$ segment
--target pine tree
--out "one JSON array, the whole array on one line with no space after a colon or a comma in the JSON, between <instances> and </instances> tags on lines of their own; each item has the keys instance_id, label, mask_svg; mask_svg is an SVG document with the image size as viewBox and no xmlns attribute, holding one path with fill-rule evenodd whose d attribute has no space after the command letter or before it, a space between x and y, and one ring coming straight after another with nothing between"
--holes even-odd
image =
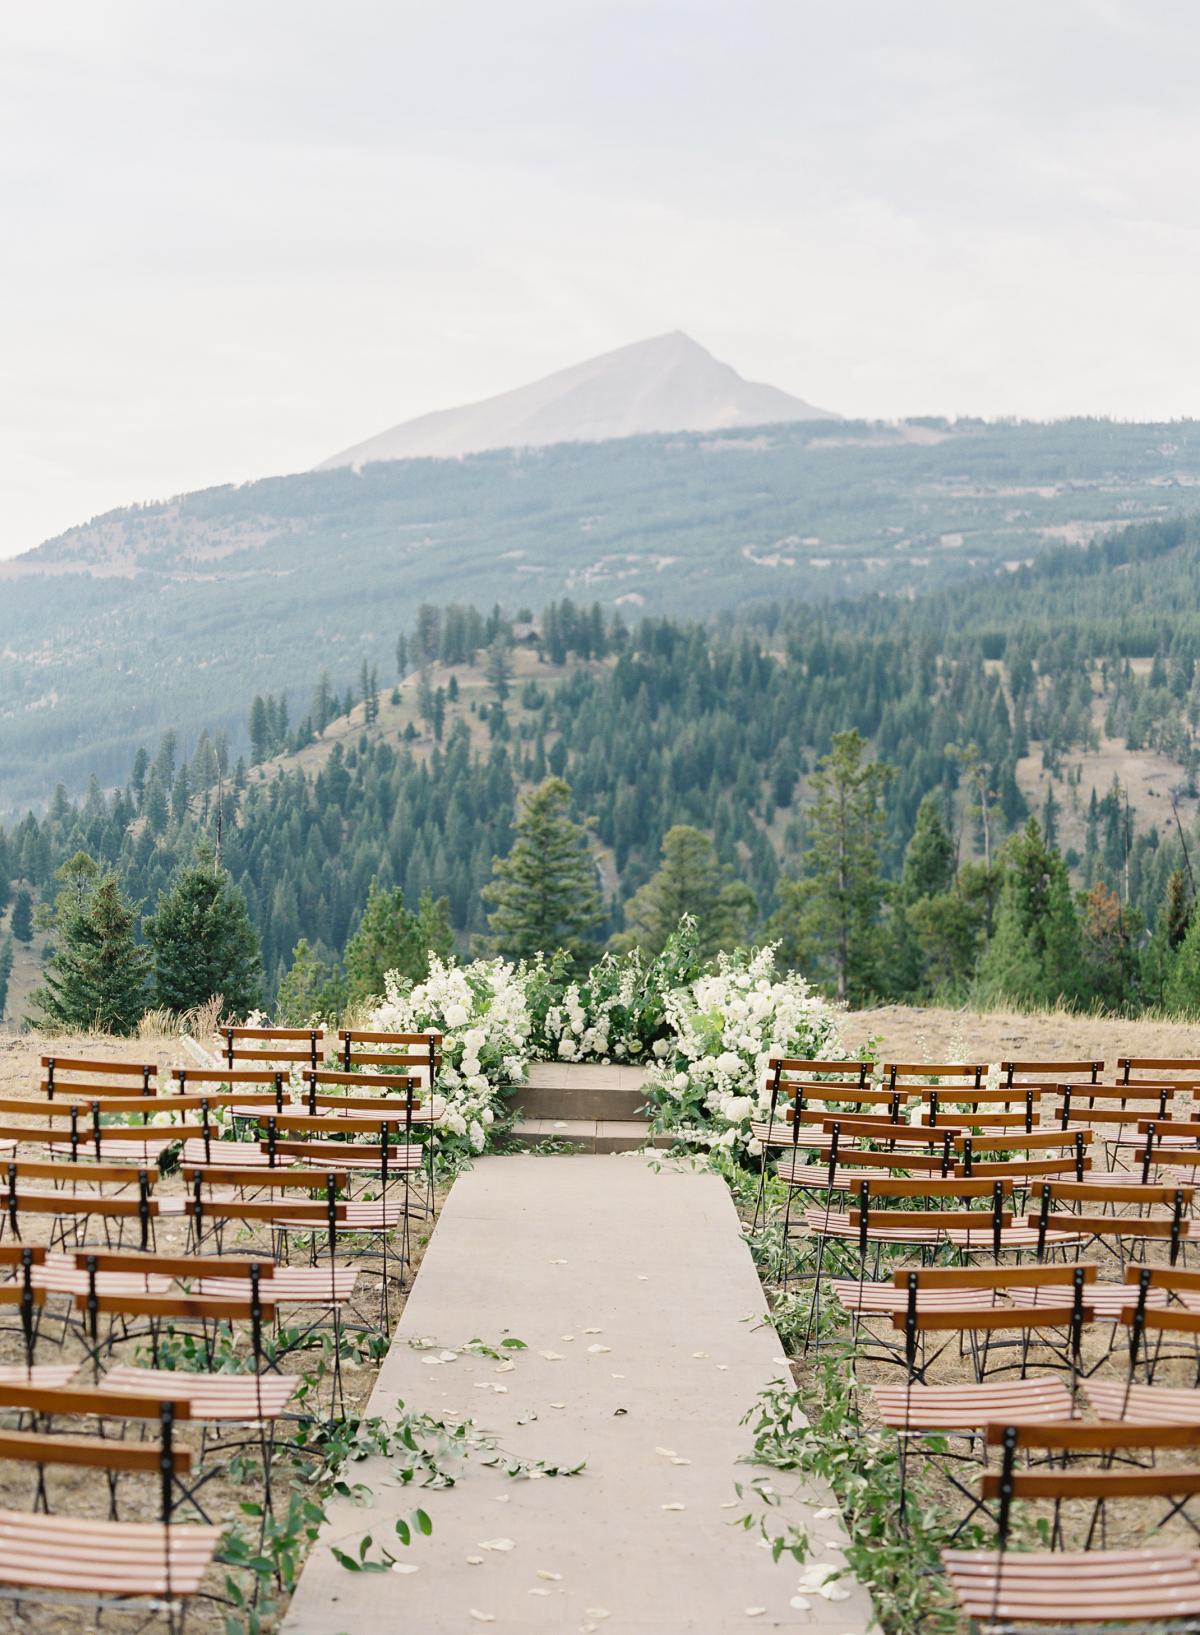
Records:
<instances>
[{"instance_id":1,"label":"pine tree","mask_svg":"<svg viewBox=\"0 0 1200 1635\"><path fill-rule=\"evenodd\" d=\"M980 963L977 986L981 997L991 1002L1046 1003L1084 998L1087 991L1081 929L1062 856L1046 845L1038 820L1030 818L1023 829L1009 838L1003 851L1003 881L993 938Z\"/></svg>"},{"instance_id":2,"label":"pine tree","mask_svg":"<svg viewBox=\"0 0 1200 1635\"><path fill-rule=\"evenodd\" d=\"M13 940L10 934L0 945L0 1020L3 1020L7 1005L9 985L14 961L14 949Z\"/></svg>"},{"instance_id":3,"label":"pine tree","mask_svg":"<svg viewBox=\"0 0 1200 1635\"><path fill-rule=\"evenodd\" d=\"M1200 1015L1200 915L1194 915L1170 966L1164 990L1165 1002L1171 1010L1190 1017Z\"/></svg>"},{"instance_id":4,"label":"pine tree","mask_svg":"<svg viewBox=\"0 0 1200 1635\"><path fill-rule=\"evenodd\" d=\"M31 1001L42 1013L39 1025L126 1035L134 1031L145 1009L149 962L147 951L136 942L137 909L124 899L114 874L104 871L88 854L78 853L55 873L60 884L53 915L54 947L47 964L45 984L31 995Z\"/></svg>"},{"instance_id":5,"label":"pine tree","mask_svg":"<svg viewBox=\"0 0 1200 1635\"><path fill-rule=\"evenodd\" d=\"M1161 913L1168 945L1173 950L1178 948L1184 940L1194 912L1194 903L1187 877L1183 869L1175 868L1168 877L1165 903Z\"/></svg>"},{"instance_id":6,"label":"pine tree","mask_svg":"<svg viewBox=\"0 0 1200 1635\"><path fill-rule=\"evenodd\" d=\"M509 644L506 634L502 631L498 631L489 648L485 664L485 676L500 703L507 699L513 671Z\"/></svg>"},{"instance_id":7,"label":"pine tree","mask_svg":"<svg viewBox=\"0 0 1200 1635\"><path fill-rule=\"evenodd\" d=\"M405 907L403 890L381 891L375 878L371 878L366 905L358 927L346 945L343 956L348 1001L353 1002L384 994L386 973L394 971L409 981L422 981L428 974L430 953L446 958L454 951L446 898L433 899L428 892L422 894L416 915Z\"/></svg>"},{"instance_id":8,"label":"pine tree","mask_svg":"<svg viewBox=\"0 0 1200 1635\"><path fill-rule=\"evenodd\" d=\"M249 725L249 731L251 747L251 765L258 764L265 760L269 754L271 733L267 705L261 695L256 695L252 704Z\"/></svg>"},{"instance_id":9,"label":"pine tree","mask_svg":"<svg viewBox=\"0 0 1200 1635\"><path fill-rule=\"evenodd\" d=\"M550 778L528 794L516 824L514 842L507 858L493 858L493 880L484 890L484 899L494 905L487 918L496 951L515 960L564 949L578 966L595 951L588 935L603 919L595 865L584 829L569 817L570 789L560 778Z\"/></svg>"},{"instance_id":10,"label":"pine tree","mask_svg":"<svg viewBox=\"0 0 1200 1635\"><path fill-rule=\"evenodd\" d=\"M314 1023L334 1020L345 1005L345 983L310 946L306 938L301 938L294 947L290 966L279 983L275 1014L279 1025L301 1027Z\"/></svg>"},{"instance_id":11,"label":"pine tree","mask_svg":"<svg viewBox=\"0 0 1200 1635\"><path fill-rule=\"evenodd\" d=\"M10 930L12 935L17 941L27 944L31 942L33 934L33 905L31 893L25 888L18 891L14 900L11 915Z\"/></svg>"},{"instance_id":12,"label":"pine tree","mask_svg":"<svg viewBox=\"0 0 1200 1635\"><path fill-rule=\"evenodd\" d=\"M186 1011L220 995L226 1017L243 1017L258 1004L261 990L262 964L258 937L247 913L246 899L224 870L216 866L210 849L198 846L194 862L179 869L159 899L154 916L145 922L144 930L154 954L155 1003L175 1012Z\"/></svg>"},{"instance_id":13,"label":"pine tree","mask_svg":"<svg viewBox=\"0 0 1200 1635\"><path fill-rule=\"evenodd\" d=\"M856 730L834 734L830 751L811 781L816 800L807 811L810 845L806 858L807 876L797 881L781 880L779 890L780 909L769 926L770 935L781 937L787 952L811 956L829 973L838 998L860 1001L877 989L880 973L880 941L877 931L884 892L881 862L885 834L882 795L893 769L882 763L864 760L866 744Z\"/></svg>"},{"instance_id":14,"label":"pine tree","mask_svg":"<svg viewBox=\"0 0 1200 1635\"><path fill-rule=\"evenodd\" d=\"M745 942L757 907L752 893L719 859L712 838L692 826L676 825L663 838L660 866L653 876L631 896L625 906L625 930L612 940L614 948L624 949L638 948L657 955L676 932L684 915L691 915L696 923L696 935L701 956L708 959L721 948L732 948Z\"/></svg>"},{"instance_id":15,"label":"pine tree","mask_svg":"<svg viewBox=\"0 0 1200 1635\"><path fill-rule=\"evenodd\" d=\"M954 848L943 821L938 796L927 793L919 806L913 833L904 857L901 885L904 900L909 903L946 892L952 884L954 875Z\"/></svg>"}]
</instances>

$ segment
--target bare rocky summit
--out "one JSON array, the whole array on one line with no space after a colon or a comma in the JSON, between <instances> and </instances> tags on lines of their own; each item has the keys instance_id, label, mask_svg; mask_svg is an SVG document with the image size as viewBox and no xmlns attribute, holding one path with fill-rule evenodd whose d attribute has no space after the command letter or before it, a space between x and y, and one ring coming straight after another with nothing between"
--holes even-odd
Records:
<instances>
[{"instance_id":1,"label":"bare rocky summit","mask_svg":"<svg viewBox=\"0 0 1200 1635\"><path fill-rule=\"evenodd\" d=\"M762 424L838 418L774 386L748 381L685 334L677 331L614 350L519 388L470 405L436 412L400 424L325 460L317 470L422 456L452 457L499 448L532 447L571 442L595 442L649 433L680 431L716 431Z\"/></svg>"}]
</instances>

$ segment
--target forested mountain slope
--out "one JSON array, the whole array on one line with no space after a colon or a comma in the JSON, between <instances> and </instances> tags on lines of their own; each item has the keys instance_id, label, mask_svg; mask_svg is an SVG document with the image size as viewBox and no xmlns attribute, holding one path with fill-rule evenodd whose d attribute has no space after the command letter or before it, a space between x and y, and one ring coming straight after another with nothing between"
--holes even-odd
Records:
<instances>
[{"instance_id":1,"label":"forested mountain slope","mask_svg":"<svg viewBox=\"0 0 1200 1635\"><path fill-rule=\"evenodd\" d=\"M889 599L876 618L885 625L895 601L1009 569L1063 540L1075 544L1126 518L1163 516L1184 507L1200 477L1200 436L1194 423L1129 426L1087 420L1042 425L927 422L896 426L823 422L480 454L460 460L410 460L264 480L113 512L0 567L0 814L45 801L56 780L81 791L92 773L108 786L125 777L134 749L171 727L190 746L202 728L242 735L246 698L258 689L307 699L316 669L352 676L363 657L387 669L397 632L411 628L418 603L467 599L513 612L568 594L627 615L722 616L794 597L815 606L874 587Z\"/></svg>"},{"instance_id":2,"label":"forested mountain slope","mask_svg":"<svg viewBox=\"0 0 1200 1635\"><path fill-rule=\"evenodd\" d=\"M23 883L45 898L58 863L79 848L116 865L128 892L151 908L174 867L221 826L222 859L246 895L274 984L300 936L336 955L356 925L372 878L401 888L412 905L424 891L447 897L451 922L463 942L487 930L481 890L511 844L518 792L554 772L570 780L576 815L591 826L613 930L620 928L625 903L656 869L667 830L684 823L711 834L720 860L754 892L756 934L780 903L781 882L807 870L815 771L837 733L857 729L874 755L896 769L884 795L883 871L898 881L923 797L935 795L959 862L998 855L1004 840L1033 812L1064 853L1076 886L1103 883L1152 926L1195 828L1200 707L1200 615L1185 589L1196 573L1200 526L1177 523L1139 529L1006 580L1003 626L993 626L986 592L961 598L962 634L948 627L947 608L855 602L762 608L740 627L648 618L632 626L567 602L548 605L535 625L518 625L459 606L420 609L417 635L402 654L406 678L394 690L365 671L351 687L318 672L290 721L273 693L243 704L256 764L239 767L217 735L205 735L186 758L180 738L170 735L114 795L95 784L78 807L60 790L45 818L26 817L0 841L0 888ZM1120 599L1145 576L1134 601Z\"/></svg>"}]
</instances>

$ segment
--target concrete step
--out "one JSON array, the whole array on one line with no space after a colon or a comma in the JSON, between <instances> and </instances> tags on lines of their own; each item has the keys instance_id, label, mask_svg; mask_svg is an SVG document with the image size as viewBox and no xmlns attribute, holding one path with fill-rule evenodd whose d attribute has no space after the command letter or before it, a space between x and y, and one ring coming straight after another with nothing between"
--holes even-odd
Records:
<instances>
[{"instance_id":1,"label":"concrete step","mask_svg":"<svg viewBox=\"0 0 1200 1635\"><path fill-rule=\"evenodd\" d=\"M663 1147L670 1146L669 1138L662 1136L649 1136L646 1121L583 1118L569 1119L529 1118L518 1120L508 1140L516 1146L527 1147L550 1141L566 1144L578 1150L589 1153L610 1153L634 1151L648 1144Z\"/></svg>"},{"instance_id":2,"label":"concrete step","mask_svg":"<svg viewBox=\"0 0 1200 1635\"><path fill-rule=\"evenodd\" d=\"M589 1088L578 1086L554 1087L527 1083L516 1090L513 1101L521 1116L533 1119L552 1119L556 1118L636 1121L645 1117L642 1111L647 1100L643 1089Z\"/></svg>"},{"instance_id":3,"label":"concrete step","mask_svg":"<svg viewBox=\"0 0 1200 1635\"><path fill-rule=\"evenodd\" d=\"M646 1068L638 1066L540 1062L531 1065L526 1082L513 1091L513 1104L519 1116L533 1120L552 1119L633 1122L644 1118Z\"/></svg>"}]
</instances>

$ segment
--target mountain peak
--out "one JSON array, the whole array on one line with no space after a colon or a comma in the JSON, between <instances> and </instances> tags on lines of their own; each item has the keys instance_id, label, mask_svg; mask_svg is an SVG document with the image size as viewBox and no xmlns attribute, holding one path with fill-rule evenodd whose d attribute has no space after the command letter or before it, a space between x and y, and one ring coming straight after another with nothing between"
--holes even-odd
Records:
<instances>
[{"instance_id":1,"label":"mountain peak","mask_svg":"<svg viewBox=\"0 0 1200 1635\"><path fill-rule=\"evenodd\" d=\"M648 433L683 431L716 431L765 423L837 418L776 387L748 381L681 330L674 330L597 356L506 393L458 408L439 411L397 425L322 462L318 470L412 457L454 457L495 448L544 446L564 442L593 442Z\"/></svg>"}]
</instances>

